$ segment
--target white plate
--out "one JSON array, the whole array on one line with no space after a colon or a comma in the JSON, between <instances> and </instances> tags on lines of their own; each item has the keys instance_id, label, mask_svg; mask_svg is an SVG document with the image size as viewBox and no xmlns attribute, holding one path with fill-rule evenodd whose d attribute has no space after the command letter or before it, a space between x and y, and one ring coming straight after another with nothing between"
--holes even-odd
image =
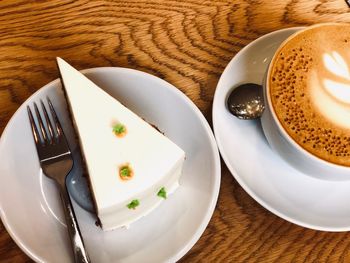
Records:
<instances>
[{"instance_id":1,"label":"white plate","mask_svg":"<svg viewBox=\"0 0 350 263\"><path fill-rule=\"evenodd\" d=\"M237 119L226 110L225 101L230 90L239 84L248 82L261 83L265 72L273 54L283 40L301 28L290 28L268 34L254 41L240 51L227 66L218 83L213 104L213 119L214 131L220 152L231 173L248 194L263 206L275 214L293 223L309 228L328 231L350 231L350 181L332 181L320 180L301 173L289 165L271 150L263 134L260 121L245 121Z\"/></svg>"},{"instance_id":2,"label":"white plate","mask_svg":"<svg viewBox=\"0 0 350 263\"><path fill-rule=\"evenodd\" d=\"M174 262L181 258L197 241L205 229L213 213L218 197L221 175L219 153L210 127L198 108L180 91L168 83L151 75L134 70L119 68L96 68L83 71L86 75L98 85L148 121L154 124L187 152L183 175L180 181L181 187L155 210L135 223L128 229L119 229L109 232L103 232L100 228L95 226L95 217L74 202L74 206L86 245L92 262ZM46 96L51 98L61 120L63 126L73 148L76 148L70 124L60 83L56 80L50 83L29 98L18 110L11 119L3 133L0 142L0 216L7 230L21 249L37 262L72 262L72 256L57 190L53 183L41 173L25 107Z\"/></svg>"}]
</instances>

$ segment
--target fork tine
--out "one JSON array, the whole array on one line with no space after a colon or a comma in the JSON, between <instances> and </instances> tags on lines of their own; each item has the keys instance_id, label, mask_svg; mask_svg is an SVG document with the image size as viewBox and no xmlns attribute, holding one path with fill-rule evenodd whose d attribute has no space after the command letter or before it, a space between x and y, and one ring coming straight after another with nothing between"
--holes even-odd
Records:
<instances>
[{"instance_id":1,"label":"fork tine","mask_svg":"<svg viewBox=\"0 0 350 263\"><path fill-rule=\"evenodd\" d=\"M48 141L47 136L48 138L47 133L44 126L41 116L36 103L34 101L34 108L36 113L38 124L39 122L39 127L41 131L41 135L42 133L44 143L47 143Z\"/></svg>"},{"instance_id":2,"label":"fork tine","mask_svg":"<svg viewBox=\"0 0 350 263\"><path fill-rule=\"evenodd\" d=\"M47 96L47 101L49 105L50 110L53 117L54 122L56 130L58 137L62 137L61 136L63 132L63 130L60 123L56 113L54 109L50 99Z\"/></svg>"},{"instance_id":3,"label":"fork tine","mask_svg":"<svg viewBox=\"0 0 350 263\"><path fill-rule=\"evenodd\" d=\"M32 131L33 135L36 145L39 145L37 144L42 143L40 139L40 136L36 125L30 108L31 107L27 106L27 110L29 118Z\"/></svg>"},{"instance_id":4,"label":"fork tine","mask_svg":"<svg viewBox=\"0 0 350 263\"><path fill-rule=\"evenodd\" d=\"M51 121L49 117L45 106L42 100L40 100L42 110L44 114L45 119L47 124L48 130L50 135L49 138L50 143L52 143L53 140L55 135L54 135L52 126Z\"/></svg>"}]
</instances>

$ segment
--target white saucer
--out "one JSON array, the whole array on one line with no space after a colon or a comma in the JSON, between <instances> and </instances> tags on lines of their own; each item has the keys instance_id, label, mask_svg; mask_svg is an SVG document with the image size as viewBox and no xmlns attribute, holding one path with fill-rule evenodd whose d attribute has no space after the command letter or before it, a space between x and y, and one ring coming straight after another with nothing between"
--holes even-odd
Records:
<instances>
[{"instance_id":1,"label":"white saucer","mask_svg":"<svg viewBox=\"0 0 350 263\"><path fill-rule=\"evenodd\" d=\"M120 68L97 68L83 71L86 75L98 85L148 121L154 124L186 152L186 159L180 188L151 213L130 226L129 229L119 229L109 232L104 232L95 225L96 218L90 213L74 203L75 210L85 243L92 262L175 262L187 253L200 237L212 216L218 197L221 176L219 155L215 140L209 125L195 104L177 89L165 81L145 73L133 70ZM76 146L67 112L64 97L58 80L50 83L29 98L18 110L11 119L3 133L0 142L0 217L10 235L25 253L37 262L72 262L72 254L57 189L51 180L41 173L26 111L26 106L47 96L51 98L60 118L73 151Z\"/></svg>"},{"instance_id":2,"label":"white saucer","mask_svg":"<svg viewBox=\"0 0 350 263\"><path fill-rule=\"evenodd\" d=\"M227 66L218 83L213 104L213 119L214 131L219 149L223 158L231 173L248 194L263 206L275 214L293 223L312 229L328 231L350 231L350 181L340 181L340 182L320 180L301 173L289 165L271 150L265 138L259 121L247 121L239 120L228 112L225 105L227 96L231 89L240 84L250 82L261 84L266 69L274 52L283 40L301 28L290 28L268 34L254 41L240 51Z\"/></svg>"}]
</instances>

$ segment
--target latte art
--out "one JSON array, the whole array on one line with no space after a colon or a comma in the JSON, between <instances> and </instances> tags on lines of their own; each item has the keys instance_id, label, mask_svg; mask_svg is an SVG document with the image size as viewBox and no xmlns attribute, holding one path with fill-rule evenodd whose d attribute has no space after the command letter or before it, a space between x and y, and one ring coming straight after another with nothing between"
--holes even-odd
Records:
<instances>
[{"instance_id":1,"label":"latte art","mask_svg":"<svg viewBox=\"0 0 350 263\"><path fill-rule=\"evenodd\" d=\"M320 26L315 26L294 35L280 47L271 63L268 82L272 106L279 121L291 138L307 151L325 160L341 165L350 166L350 24L327 24Z\"/></svg>"},{"instance_id":2,"label":"latte art","mask_svg":"<svg viewBox=\"0 0 350 263\"><path fill-rule=\"evenodd\" d=\"M320 113L324 115L329 121L340 127L350 129L350 76L348 60L350 64L350 50L345 50L341 56L337 51L323 54L319 59L320 67L318 71L315 68L311 74L309 86L310 86L312 101L318 109Z\"/></svg>"}]
</instances>

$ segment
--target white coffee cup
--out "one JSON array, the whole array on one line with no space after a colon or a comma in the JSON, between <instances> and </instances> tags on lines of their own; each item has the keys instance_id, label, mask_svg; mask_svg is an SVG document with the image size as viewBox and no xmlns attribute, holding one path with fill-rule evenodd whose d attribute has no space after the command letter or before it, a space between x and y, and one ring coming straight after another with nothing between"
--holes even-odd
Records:
<instances>
[{"instance_id":1,"label":"white coffee cup","mask_svg":"<svg viewBox=\"0 0 350 263\"><path fill-rule=\"evenodd\" d=\"M265 76L263 83L265 106L265 110L261 118L261 121L264 133L272 149L276 151L281 157L291 165L305 174L326 180L350 180L350 167L344 166L329 162L314 155L300 146L287 132L279 121L272 105L271 97L269 96L270 92L269 87L269 80L271 72L271 62ZM297 34L305 30L309 30L311 26L302 30L297 32L285 40L277 50L271 61L275 61L274 60L282 46ZM321 26L325 24L319 24L311 27Z\"/></svg>"}]
</instances>

